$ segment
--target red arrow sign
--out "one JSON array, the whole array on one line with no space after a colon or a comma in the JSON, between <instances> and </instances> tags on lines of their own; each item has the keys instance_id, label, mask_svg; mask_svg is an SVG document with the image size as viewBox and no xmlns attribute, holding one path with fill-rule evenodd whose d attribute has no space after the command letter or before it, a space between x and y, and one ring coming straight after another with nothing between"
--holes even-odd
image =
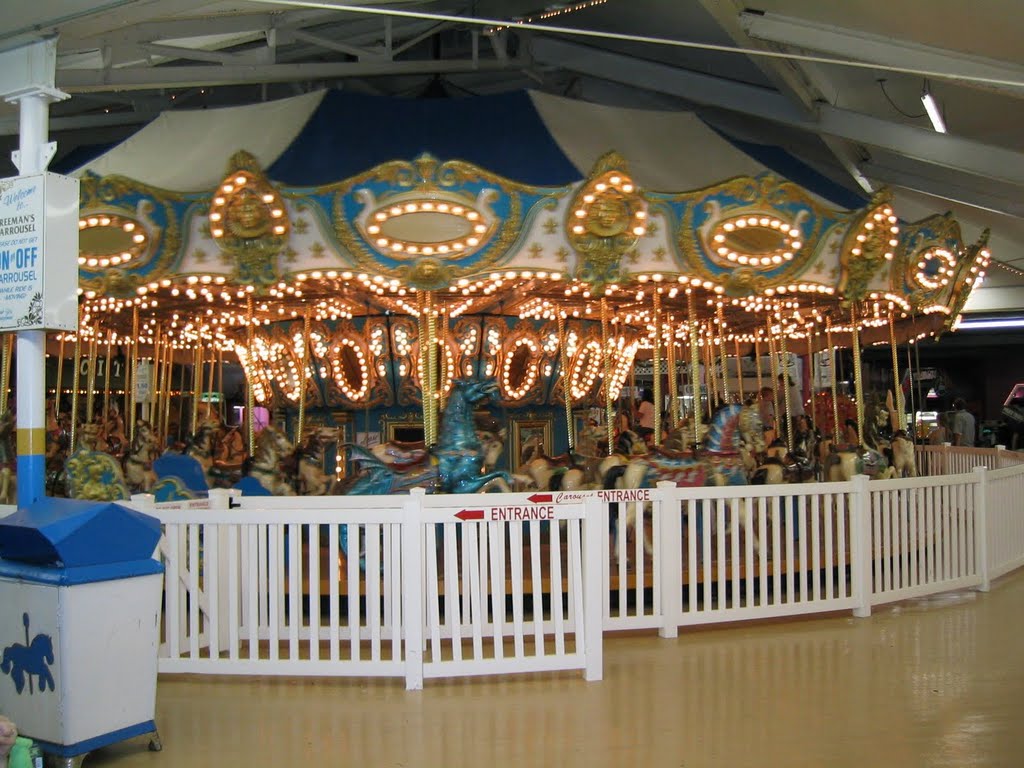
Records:
<instances>
[{"instance_id":1,"label":"red arrow sign","mask_svg":"<svg viewBox=\"0 0 1024 768\"><path fill-rule=\"evenodd\" d=\"M454 515L456 517L464 521L473 520L482 520L484 517L484 510L468 510L464 509Z\"/></svg>"},{"instance_id":2,"label":"red arrow sign","mask_svg":"<svg viewBox=\"0 0 1024 768\"><path fill-rule=\"evenodd\" d=\"M530 501L536 503L548 503L552 502L552 494L534 494L526 498Z\"/></svg>"}]
</instances>

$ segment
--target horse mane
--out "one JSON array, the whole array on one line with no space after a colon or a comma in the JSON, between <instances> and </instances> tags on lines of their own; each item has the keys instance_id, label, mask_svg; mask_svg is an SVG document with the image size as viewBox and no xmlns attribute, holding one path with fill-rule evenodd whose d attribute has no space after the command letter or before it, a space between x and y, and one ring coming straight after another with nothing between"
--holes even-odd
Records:
<instances>
[{"instance_id":1,"label":"horse mane","mask_svg":"<svg viewBox=\"0 0 1024 768\"><path fill-rule=\"evenodd\" d=\"M728 404L718 409L715 414L706 436L704 448L709 452L730 454L739 453L738 429L740 417L744 406L737 404Z\"/></svg>"}]
</instances>

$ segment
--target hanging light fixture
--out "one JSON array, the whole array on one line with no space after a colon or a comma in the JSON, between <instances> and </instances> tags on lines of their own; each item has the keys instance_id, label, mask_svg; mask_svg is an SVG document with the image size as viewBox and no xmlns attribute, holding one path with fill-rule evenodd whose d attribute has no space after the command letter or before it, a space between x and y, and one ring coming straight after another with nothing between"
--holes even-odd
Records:
<instances>
[{"instance_id":1,"label":"hanging light fixture","mask_svg":"<svg viewBox=\"0 0 1024 768\"><path fill-rule=\"evenodd\" d=\"M930 92L930 88L926 80L921 99L935 131L942 133L948 132L938 104Z\"/></svg>"}]
</instances>

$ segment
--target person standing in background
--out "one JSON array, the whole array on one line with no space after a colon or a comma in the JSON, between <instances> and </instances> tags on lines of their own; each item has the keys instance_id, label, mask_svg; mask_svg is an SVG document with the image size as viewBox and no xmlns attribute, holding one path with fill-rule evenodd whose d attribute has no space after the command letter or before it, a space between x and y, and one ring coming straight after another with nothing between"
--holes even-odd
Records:
<instances>
[{"instance_id":1,"label":"person standing in background","mask_svg":"<svg viewBox=\"0 0 1024 768\"><path fill-rule=\"evenodd\" d=\"M653 434L654 430L655 409L653 401L653 394L650 389L645 389L637 410L637 422L636 433L647 442Z\"/></svg>"},{"instance_id":2,"label":"person standing in background","mask_svg":"<svg viewBox=\"0 0 1024 768\"><path fill-rule=\"evenodd\" d=\"M974 416L966 410L964 398L957 398L953 404L953 413L951 417L951 425L952 441L954 445L970 447L975 446L976 432L976 422Z\"/></svg>"}]
</instances>

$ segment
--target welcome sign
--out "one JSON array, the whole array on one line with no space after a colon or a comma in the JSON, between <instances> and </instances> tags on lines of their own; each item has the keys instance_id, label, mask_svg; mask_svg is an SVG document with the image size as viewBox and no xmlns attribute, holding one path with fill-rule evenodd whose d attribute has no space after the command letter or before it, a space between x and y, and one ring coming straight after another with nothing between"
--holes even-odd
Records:
<instances>
[{"instance_id":1,"label":"welcome sign","mask_svg":"<svg viewBox=\"0 0 1024 768\"><path fill-rule=\"evenodd\" d=\"M0 331L43 330L76 330L78 318L78 220L79 184L77 179L50 173L0 179Z\"/></svg>"}]
</instances>

